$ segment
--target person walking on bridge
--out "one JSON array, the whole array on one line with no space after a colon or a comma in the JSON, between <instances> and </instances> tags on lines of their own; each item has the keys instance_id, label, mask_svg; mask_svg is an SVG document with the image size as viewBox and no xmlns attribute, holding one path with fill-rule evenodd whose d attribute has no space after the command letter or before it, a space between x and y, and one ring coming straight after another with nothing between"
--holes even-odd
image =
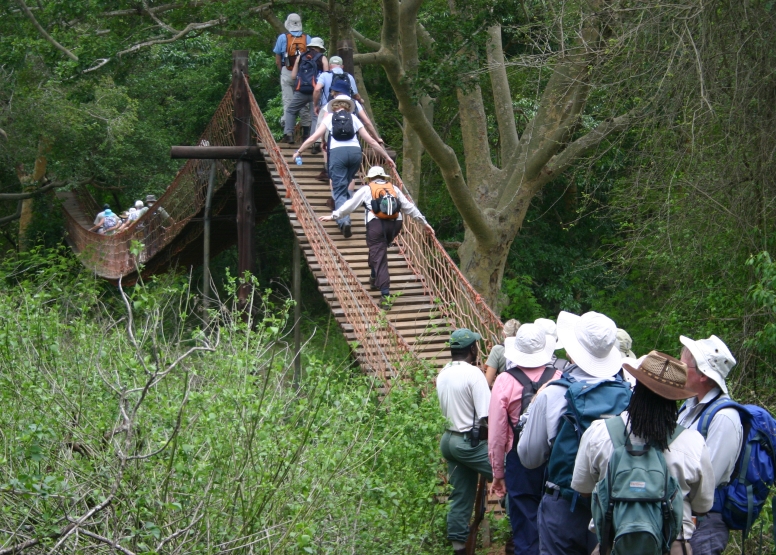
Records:
<instances>
[{"instance_id":1,"label":"person walking on bridge","mask_svg":"<svg viewBox=\"0 0 776 555\"><path fill-rule=\"evenodd\" d=\"M294 91L294 80L291 75L297 58L307 51L307 46L311 40L310 35L303 34L301 17L295 13L290 13L284 23L287 33L280 34L277 38L274 49L276 66L280 74L280 83L282 95L282 101L284 114L292 100ZM300 122L302 127L311 125L311 117L309 105L305 105L300 112ZM282 127L286 127L284 115L280 121Z\"/></svg>"},{"instance_id":2,"label":"person walking on bridge","mask_svg":"<svg viewBox=\"0 0 776 555\"><path fill-rule=\"evenodd\" d=\"M428 234L434 234L433 229L419 210L401 191L398 187L394 187L382 166L373 166L367 173L368 184L358 190L352 198L338 208L329 216L320 217L321 222L341 218L361 207L365 209L366 229L366 240L369 250L370 284L372 288L381 292L381 307L387 310L391 308L390 291L390 277L388 269L387 252L388 247L400 232L403 225L402 215L406 214L422 222ZM383 205L386 201L386 197L393 199L398 205L391 214L386 214Z\"/></svg>"},{"instance_id":3,"label":"person walking on bridge","mask_svg":"<svg viewBox=\"0 0 776 555\"><path fill-rule=\"evenodd\" d=\"M367 132L360 120L353 115L355 104L351 98L336 98L328 104L329 113L319 127L292 155L292 161L314 143L322 138L325 132L329 132L328 146L329 158L329 172L332 183L332 190L335 202L335 209L338 209L350 199L352 195L348 188L350 182L355 176L361 166L362 156L361 148L357 135L374 148L381 155L393 165L386 151ZM345 237L349 238L352 234L350 219L347 215L338 216L338 224Z\"/></svg>"}]
</instances>

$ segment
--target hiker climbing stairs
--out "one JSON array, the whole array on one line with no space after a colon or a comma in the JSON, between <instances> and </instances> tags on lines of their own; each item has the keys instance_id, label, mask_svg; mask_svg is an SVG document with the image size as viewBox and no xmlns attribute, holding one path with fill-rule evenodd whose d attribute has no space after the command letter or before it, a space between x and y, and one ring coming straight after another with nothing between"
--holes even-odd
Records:
<instances>
[{"instance_id":1,"label":"hiker climbing stairs","mask_svg":"<svg viewBox=\"0 0 776 555\"><path fill-rule=\"evenodd\" d=\"M419 358L432 361L437 366L443 365L447 360L445 343L453 329L431 297L425 292L421 277L414 273L397 246L390 246L388 260L392 283L393 307L384 315L401 334ZM366 229L362 211L355 211L352 216L352 236L345 239L334 220L322 224L331 239L355 273L362 285L369 290L370 269L367 262ZM293 176L317 216L329 215L332 211L325 203L331 197L330 184L315 179L324 165L322 154L304 156L303 166L289 166ZM296 236L321 291L341 325L349 342L359 340L352 325L348 324L332 287L323 273L302 227L293 210L291 199L283 200ZM285 198L286 190L274 165L268 162L279 195ZM296 147L280 145L280 153L289 161ZM380 291L369 291L370 297L378 303L380 297ZM269 158L269 152L263 148L265 158ZM362 184L357 181L356 188Z\"/></svg>"}]
</instances>

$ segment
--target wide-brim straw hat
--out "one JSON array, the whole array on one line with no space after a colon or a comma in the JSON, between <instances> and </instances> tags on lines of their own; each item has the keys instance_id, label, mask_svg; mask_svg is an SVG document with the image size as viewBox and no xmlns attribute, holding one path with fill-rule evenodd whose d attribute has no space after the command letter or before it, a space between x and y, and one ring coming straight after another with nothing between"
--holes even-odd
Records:
<instances>
[{"instance_id":1,"label":"wide-brim straw hat","mask_svg":"<svg viewBox=\"0 0 776 555\"><path fill-rule=\"evenodd\" d=\"M708 339L694 340L684 336L680 336L680 341L690 352L695 360L698 370L716 383L725 394L727 394L726 378L732 368L736 363L735 359L725 343L718 336L712 335Z\"/></svg>"},{"instance_id":2,"label":"wide-brim straw hat","mask_svg":"<svg viewBox=\"0 0 776 555\"><path fill-rule=\"evenodd\" d=\"M333 113L332 104L335 102L346 102L349 106L348 112L353 113L355 110L355 104L353 100L349 97L345 96L339 96L341 97L336 97L330 101L327 105L327 110L329 113Z\"/></svg>"},{"instance_id":3,"label":"wide-brim straw hat","mask_svg":"<svg viewBox=\"0 0 776 555\"><path fill-rule=\"evenodd\" d=\"M504 355L507 360L513 364L525 368L534 368L549 364L553 352L547 350L547 342L551 339L540 326L532 323L529 324L523 324L517 331L516 336L506 338L504 342Z\"/></svg>"},{"instance_id":4,"label":"wide-brim straw hat","mask_svg":"<svg viewBox=\"0 0 776 555\"><path fill-rule=\"evenodd\" d=\"M589 312L579 316L562 310L558 316L557 325L558 338L568 354L576 365L589 375L599 378L609 378L615 375L622 367L622 358L616 344L616 326L612 320L605 315L595 312Z\"/></svg>"},{"instance_id":5,"label":"wide-brim straw hat","mask_svg":"<svg viewBox=\"0 0 776 555\"><path fill-rule=\"evenodd\" d=\"M675 358L660 352L653 351L637 360L638 364L634 365L632 359L628 358L623 361L623 368L629 372L639 382L661 397L671 400L683 400L696 396L697 392L690 390L686 388L688 368L686 364Z\"/></svg>"}]
</instances>

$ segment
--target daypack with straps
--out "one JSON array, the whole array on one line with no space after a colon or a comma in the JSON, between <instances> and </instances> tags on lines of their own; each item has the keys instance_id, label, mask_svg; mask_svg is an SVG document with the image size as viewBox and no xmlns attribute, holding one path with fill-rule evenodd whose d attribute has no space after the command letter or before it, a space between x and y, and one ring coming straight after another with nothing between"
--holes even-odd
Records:
<instances>
[{"instance_id":1,"label":"daypack with straps","mask_svg":"<svg viewBox=\"0 0 776 555\"><path fill-rule=\"evenodd\" d=\"M613 450L608 463L606 475L597 483L592 495L591 509L600 546L600 555L660 555L670 552L671 544L682 528L683 514L683 496L677 480L669 473L663 452L648 444L636 449L632 444L625 423L620 416L606 419L606 427L613 444ZM669 445L685 430L678 424L668 441Z\"/></svg>"},{"instance_id":2,"label":"daypack with straps","mask_svg":"<svg viewBox=\"0 0 776 555\"><path fill-rule=\"evenodd\" d=\"M307 50L307 37L304 33L298 37L296 37L290 33L286 33L286 40L287 44L286 49L286 65L289 69L293 68L296 56L305 53Z\"/></svg>"},{"instance_id":3,"label":"daypack with straps","mask_svg":"<svg viewBox=\"0 0 776 555\"><path fill-rule=\"evenodd\" d=\"M521 407L519 416L522 416L527 410L533 398L541 387L552 379L557 369L551 366L547 366L539 378L536 382L532 381L523 370L517 367L508 368L504 371L514 378L522 386ZM518 441L523 425L519 418L516 424L513 423L508 411L507 412L507 417L509 425L513 432L513 444L512 449L516 449Z\"/></svg>"},{"instance_id":4,"label":"daypack with straps","mask_svg":"<svg viewBox=\"0 0 776 555\"><path fill-rule=\"evenodd\" d=\"M578 495L570 486L576 457L581 437L594 420L616 416L627 408L631 395L630 386L620 375L616 375L613 380L600 381L596 383L578 381L570 375L571 370L577 366L573 365L563 374L562 378L548 384L567 387L566 395L567 407L554 440L548 463L548 481L559 487L564 498L571 500L572 512L578 500Z\"/></svg>"},{"instance_id":5,"label":"daypack with straps","mask_svg":"<svg viewBox=\"0 0 776 555\"><path fill-rule=\"evenodd\" d=\"M739 412L743 429L743 437L741 449L728 483L720 486L715 491L715 500L711 511L721 513L722 518L728 528L743 531L745 539L767 500L770 489L775 480L776 460L775 454L776 440L776 421L766 409L753 405L741 405L728 398L719 398L708 404L699 415L698 430L705 439L714 416L722 409L733 408Z\"/></svg>"},{"instance_id":6,"label":"daypack with straps","mask_svg":"<svg viewBox=\"0 0 776 555\"><path fill-rule=\"evenodd\" d=\"M352 98L354 94L351 83L350 76L347 72L343 71L340 73L334 73L332 70L331 75L332 73L331 84L329 90L329 98L332 99L338 94L333 89L333 85L338 82L344 81L348 87L347 95Z\"/></svg>"},{"instance_id":7,"label":"daypack with straps","mask_svg":"<svg viewBox=\"0 0 776 555\"><path fill-rule=\"evenodd\" d=\"M353 115L343 109L332 114L332 128L330 133L330 137L338 141L348 141L353 139L357 133L353 121Z\"/></svg>"},{"instance_id":8,"label":"daypack with straps","mask_svg":"<svg viewBox=\"0 0 776 555\"><path fill-rule=\"evenodd\" d=\"M383 219L392 220L397 219L400 211L400 203L395 189L392 183L388 182L384 183L369 182L369 186L371 190L372 198L370 206L372 211L378 218Z\"/></svg>"},{"instance_id":9,"label":"daypack with straps","mask_svg":"<svg viewBox=\"0 0 776 555\"><path fill-rule=\"evenodd\" d=\"M295 89L293 90L306 94L312 94L315 88L319 71L318 62L324 54L312 50L304 53L301 57L299 64Z\"/></svg>"}]
</instances>

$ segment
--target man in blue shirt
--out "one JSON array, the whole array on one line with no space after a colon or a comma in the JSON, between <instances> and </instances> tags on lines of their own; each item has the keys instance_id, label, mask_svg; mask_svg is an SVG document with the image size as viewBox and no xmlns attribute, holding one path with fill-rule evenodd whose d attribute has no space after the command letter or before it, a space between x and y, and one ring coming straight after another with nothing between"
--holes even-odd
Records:
<instances>
[{"instance_id":1,"label":"man in blue shirt","mask_svg":"<svg viewBox=\"0 0 776 555\"><path fill-rule=\"evenodd\" d=\"M280 82L282 94L283 112L287 109L293 98L294 80L291 75L297 55L305 52L311 40L311 36L303 34L301 17L295 13L289 13L284 25L288 33L278 35L274 49L276 65L280 74ZM300 122L303 127L311 127L311 116L308 105L300 111ZM284 126L284 120L281 116L281 126Z\"/></svg>"},{"instance_id":2,"label":"man in blue shirt","mask_svg":"<svg viewBox=\"0 0 776 555\"><path fill-rule=\"evenodd\" d=\"M334 75L343 76L348 79L349 87L350 91L342 91L352 99L362 102L354 77L343 70L343 59L339 56L332 56L329 60L330 71L321 73L315 87L313 94L313 103L315 115L317 115L317 119L314 129L317 129L327 114L324 108L333 97L331 93L331 86L335 79ZM312 148L311 153L314 154L320 152L320 143L315 143ZM337 81L342 80L338 76Z\"/></svg>"}]
</instances>

